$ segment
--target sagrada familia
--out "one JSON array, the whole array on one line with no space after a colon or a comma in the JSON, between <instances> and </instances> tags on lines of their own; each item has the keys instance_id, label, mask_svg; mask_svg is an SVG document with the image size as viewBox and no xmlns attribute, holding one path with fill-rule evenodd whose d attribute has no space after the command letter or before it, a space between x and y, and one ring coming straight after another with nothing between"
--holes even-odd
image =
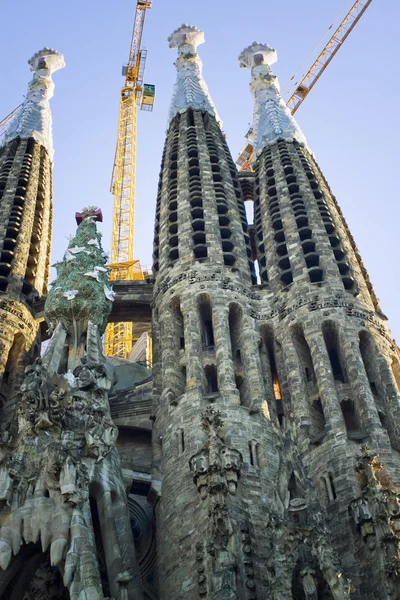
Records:
<instances>
[{"instance_id":1,"label":"sagrada familia","mask_svg":"<svg viewBox=\"0 0 400 600\"><path fill-rule=\"evenodd\" d=\"M177 72L156 200L153 276L146 281L116 282L112 289L97 224L102 212L91 205L77 214L78 228L57 268L57 276L48 292L52 222L52 142L49 100L53 93L52 73L65 65L61 54L45 47L29 61L34 75L24 101L4 137L0 153L0 592L1 600L305 600L400 600L400 357L354 241L339 206L302 133L281 96L271 65L276 61L275 49L255 42L240 53L240 66L249 68L254 105L254 171L238 173L223 134L220 119L204 81L197 46L205 40L202 31L184 24L169 37L170 47L178 49ZM152 319L153 368L103 354L102 337L108 321ZM248 223L243 202L254 202L254 224ZM51 335L44 351L39 345Z\"/></svg>"}]
</instances>

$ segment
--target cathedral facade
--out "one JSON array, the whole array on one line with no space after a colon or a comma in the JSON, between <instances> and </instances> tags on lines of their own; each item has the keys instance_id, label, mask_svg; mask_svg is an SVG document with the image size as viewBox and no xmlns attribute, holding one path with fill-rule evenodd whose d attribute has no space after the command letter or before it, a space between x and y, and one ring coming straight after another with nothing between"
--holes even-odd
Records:
<instances>
[{"instance_id":1,"label":"cathedral facade","mask_svg":"<svg viewBox=\"0 0 400 600\"><path fill-rule=\"evenodd\" d=\"M240 66L250 70L250 88L254 98L254 171L238 173L222 131L220 118L204 81L197 46L205 40L202 31L184 24L169 37L170 47L178 49L177 76L170 109L156 202L152 279L109 284L107 260L96 225L102 211L90 205L77 214L78 228L57 268L57 276L48 292L52 200L51 185L52 146L49 101L53 91L52 72L65 65L61 54L45 48L30 60L34 75L25 99L0 148L0 409L0 599L117 600L346 600L400 600L400 359L369 277L339 206L303 134L280 95L279 84L271 69L277 54L268 44L253 43L239 54ZM103 354L102 337L108 321L152 319L153 368ZM248 223L244 204L254 202L254 223ZM50 336L44 351L39 343Z\"/></svg>"}]
</instances>

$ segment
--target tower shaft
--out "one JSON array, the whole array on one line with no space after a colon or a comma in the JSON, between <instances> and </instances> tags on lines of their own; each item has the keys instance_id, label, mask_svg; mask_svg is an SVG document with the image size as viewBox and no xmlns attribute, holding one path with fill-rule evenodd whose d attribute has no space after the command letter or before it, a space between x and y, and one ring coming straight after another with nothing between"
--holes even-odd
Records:
<instances>
[{"instance_id":1,"label":"tower shaft","mask_svg":"<svg viewBox=\"0 0 400 600\"><path fill-rule=\"evenodd\" d=\"M46 48L34 55L30 62L34 74L24 101L9 123L0 148L0 212L1 216L0 231L0 375L3 379L2 393L7 396L12 394L24 361L39 351L34 344L38 327L32 313L33 301L46 294L50 264L52 213L52 166L53 150L49 101L53 94L54 85L51 78L51 73L65 65L63 59L57 52Z\"/></svg>"}]
</instances>

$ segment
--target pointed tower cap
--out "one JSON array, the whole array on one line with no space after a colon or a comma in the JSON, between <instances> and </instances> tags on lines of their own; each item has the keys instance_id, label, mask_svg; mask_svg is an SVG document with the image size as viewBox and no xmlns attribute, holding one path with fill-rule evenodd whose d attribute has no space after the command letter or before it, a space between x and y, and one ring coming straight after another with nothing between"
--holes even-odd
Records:
<instances>
[{"instance_id":1,"label":"pointed tower cap","mask_svg":"<svg viewBox=\"0 0 400 600\"><path fill-rule=\"evenodd\" d=\"M295 140L301 144L307 146L306 139L292 115L290 110L282 98L277 77L273 73L270 66L277 61L277 51L267 44L253 42L250 46L246 47L238 57L240 66L249 68L251 72L250 89L255 100L254 109L253 125L254 159L260 154L264 147L275 143L280 139L291 141Z\"/></svg>"},{"instance_id":2,"label":"pointed tower cap","mask_svg":"<svg viewBox=\"0 0 400 600\"><path fill-rule=\"evenodd\" d=\"M239 56L240 67L253 69L252 68L263 64L269 66L275 63L278 59L276 50L267 44L257 43L259 42L253 42L252 44L243 50Z\"/></svg>"},{"instance_id":3,"label":"pointed tower cap","mask_svg":"<svg viewBox=\"0 0 400 600\"><path fill-rule=\"evenodd\" d=\"M198 29L197 27L185 24L183 24L178 28L168 37L169 47L172 48L178 48L180 53L191 53L196 54L197 46L205 42L204 32Z\"/></svg>"},{"instance_id":4,"label":"pointed tower cap","mask_svg":"<svg viewBox=\"0 0 400 600\"><path fill-rule=\"evenodd\" d=\"M168 37L169 47L178 49L178 58L175 63L177 71L177 79L174 88L170 108L168 122L172 120L177 113L181 113L190 108L194 110L204 111L214 116L219 124L221 124L216 108L209 93L207 85L202 76L202 63L196 51L198 45L205 42L204 33L194 26L183 24Z\"/></svg>"},{"instance_id":5,"label":"pointed tower cap","mask_svg":"<svg viewBox=\"0 0 400 600\"><path fill-rule=\"evenodd\" d=\"M45 47L34 54L28 62L34 74L32 79L28 85L28 91L22 104L8 124L7 130L0 143L0 147L18 137L25 139L32 137L46 149L52 162L54 152L52 134L52 121L49 100L54 94L54 84L52 80L52 73L64 67L65 63L63 55L53 49Z\"/></svg>"},{"instance_id":6,"label":"pointed tower cap","mask_svg":"<svg viewBox=\"0 0 400 600\"><path fill-rule=\"evenodd\" d=\"M65 61L63 55L57 51L48 47L44 47L43 49L35 53L32 57L28 62L31 67L31 71L37 71L42 69L46 69L50 74L60 69L65 67Z\"/></svg>"}]
</instances>

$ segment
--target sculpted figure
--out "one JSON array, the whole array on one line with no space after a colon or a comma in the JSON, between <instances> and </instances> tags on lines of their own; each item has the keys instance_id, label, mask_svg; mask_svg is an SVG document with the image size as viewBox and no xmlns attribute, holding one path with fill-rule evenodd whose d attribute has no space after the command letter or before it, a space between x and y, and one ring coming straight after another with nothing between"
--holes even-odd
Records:
<instances>
[{"instance_id":1,"label":"sculpted figure","mask_svg":"<svg viewBox=\"0 0 400 600\"><path fill-rule=\"evenodd\" d=\"M375 534L375 530L371 511L368 500L364 496L352 501L351 506L351 510L353 517L355 523L359 529L363 537L368 544L368 547L372 550L376 546Z\"/></svg>"},{"instance_id":2,"label":"sculpted figure","mask_svg":"<svg viewBox=\"0 0 400 600\"><path fill-rule=\"evenodd\" d=\"M208 476L209 462L208 453L206 449L202 449L195 455L190 459L190 467L194 474L193 478L196 484L201 497L204 500L207 496L208 480Z\"/></svg>"},{"instance_id":3,"label":"sculpted figure","mask_svg":"<svg viewBox=\"0 0 400 600\"><path fill-rule=\"evenodd\" d=\"M79 389L83 390L88 388L93 387L96 381L93 371L88 367L87 357L83 356L81 360L81 364L74 369L73 374L76 379L76 383Z\"/></svg>"},{"instance_id":4,"label":"sculpted figure","mask_svg":"<svg viewBox=\"0 0 400 600\"><path fill-rule=\"evenodd\" d=\"M303 587L306 598L311 598L314 600L318 600L317 590L316 583L314 578L315 572L309 568L301 570L300 574L302 578Z\"/></svg>"},{"instance_id":5,"label":"sculpted figure","mask_svg":"<svg viewBox=\"0 0 400 600\"><path fill-rule=\"evenodd\" d=\"M221 539L221 546L215 553L215 569L213 577L213 588L215 600L236 600L236 568L237 570L236 560L232 552L228 548L228 537L224 535Z\"/></svg>"},{"instance_id":6,"label":"sculpted figure","mask_svg":"<svg viewBox=\"0 0 400 600\"><path fill-rule=\"evenodd\" d=\"M37 358L33 364L26 367L25 370L25 377L20 389L25 402L34 404L38 411L44 411L49 408L48 395L47 372L42 363L41 358Z\"/></svg>"}]
</instances>

